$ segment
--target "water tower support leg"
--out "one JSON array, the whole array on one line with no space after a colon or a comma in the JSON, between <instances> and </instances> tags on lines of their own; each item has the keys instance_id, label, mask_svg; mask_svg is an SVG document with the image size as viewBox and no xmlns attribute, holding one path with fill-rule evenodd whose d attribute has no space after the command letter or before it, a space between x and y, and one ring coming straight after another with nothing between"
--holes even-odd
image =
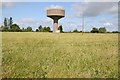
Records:
<instances>
[{"instance_id":1,"label":"water tower support leg","mask_svg":"<svg viewBox=\"0 0 120 80\"><path fill-rule=\"evenodd\" d=\"M56 32L58 29L58 20L56 19L55 18L54 23L53 27L54 25L53 32Z\"/></svg>"}]
</instances>

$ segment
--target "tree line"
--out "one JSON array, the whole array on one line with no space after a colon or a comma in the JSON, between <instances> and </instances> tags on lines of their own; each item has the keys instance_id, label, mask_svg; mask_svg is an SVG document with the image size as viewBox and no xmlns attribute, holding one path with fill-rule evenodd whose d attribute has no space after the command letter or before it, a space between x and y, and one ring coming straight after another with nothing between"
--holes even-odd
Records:
<instances>
[{"instance_id":1,"label":"tree line","mask_svg":"<svg viewBox=\"0 0 120 80\"><path fill-rule=\"evenodd\" d=\"M99 28L93 27L91 31L89 32L84 32L87 33L120 33L117 31L108 32L106 28L105 27L101 27ZM72 31L77 33L81 32L83 31L79 31L76 29Z\"/></svg>"},{"instance_id":2,"label":"tree line","mask_svg":"<svg viewBox=\"0 0 120 80\"><path fill-rule=\"evenodd\" d=\"M9 19L8 18L4 18L4 25L1 26L1 30L2 32L34 32L33 30L32 27L29 26L27 28L23 28L21 29L18 24L13 24L13 20L11 16ZM105 27L100 27L99 29L97 28L96 27L92 28L92 30L90 31L91 33L106 33L107 32L107 29ZM35 31L35 32L52 32L49 26L45 26L43 27L41 24ZM62 25L61 25L58 27L58 30L60 30L61 33L63 33L63 28L62 28ZM73 30L72 32L75 32L76 33L76 32L78 33L83 31L79 31L77 29ZM118 33L118 31L114 31L112 33ZM71 31L70 31L71 32Z\"/></svg>"},{"instance_id":3,"label":"tree line","mask_svg":"<svg viewBox=\"0 0 120 80\"><path fill-rule=\"evenodd\" d=\"M1 31L4 32L34 32L32 28L33 27L28 26L27 28L22 28L21 30L18 24L13 24L13 20L11 16L8 20L8 18L4 18L4 27L2 24L1 29ZM39 32L52 32L49 26L44 26L44 27L41 25L34 31ZM58 28L59 31L60 29L60 32L63 32L63 29L61 24Z\"/></svg>"},{"instance_id":4,"label":"tree line","mask_svg":"<svg viewBox=\"0 0 120 80\"><path fill-rule=\"evenodd\" d=\"M93 29L89 32L94 33L106 33L107 31L105 27L100 27L99 29L94 27L95 28L91 28ZM76 29L72 31L75 32L81 32L83 31L79 31Z\"/></svg>"}]
</instances>

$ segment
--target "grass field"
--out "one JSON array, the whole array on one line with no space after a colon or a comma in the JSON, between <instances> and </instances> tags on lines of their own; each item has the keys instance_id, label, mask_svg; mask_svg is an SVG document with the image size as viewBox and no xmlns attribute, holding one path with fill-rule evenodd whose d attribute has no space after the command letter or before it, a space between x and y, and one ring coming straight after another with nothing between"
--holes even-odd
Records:
<instances>
[{"instance_id":1,"label":"grass field","mask_svg":"<svg viewBox=\"0 0 120 80\"><path fill-rule=\"evenodd\" d=\"M28 32L22 33L16 32L12 33L8 32L4 33L2 33L2 61L3 77L12 78L63 78L110 78L114 78L118 77L118 34L107 34L109 33L103 34L98 34L86 33L82 35L81 33L56 33L58 34L52 33L40 33Z\"/></svg>"}]
</instances>

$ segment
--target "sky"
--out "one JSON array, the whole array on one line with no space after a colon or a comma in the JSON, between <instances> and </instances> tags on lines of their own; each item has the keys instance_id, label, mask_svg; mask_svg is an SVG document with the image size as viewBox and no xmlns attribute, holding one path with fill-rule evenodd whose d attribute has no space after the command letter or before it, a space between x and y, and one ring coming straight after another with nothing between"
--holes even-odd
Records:
<instances>
[{"instance_id":1,"label":"sky","mask_svg":"<svg viewBox=\"0 0 120 80\"><path fill-rule=\"evenodd\" d=\"M91 0L87 0L88 2L54 2L2 2L2 6L0 9L2 9L2 19L0 19L0 25L3 25L3 21L5 17L7 18L11 17L13 18L13 22L19 25L21 29L22 27L26 28L29 26L31 26L35 31L40 25L45 26L50 26L51 30L53 29L53 20L47 17L46 14L46 9L52 7L64 8L65 10L65 17L59 20L59 25L62 25L64 31L72 31L76 29L78 29L80 32L82 29L82 15L84 15L84 31L92 31L90 30L94 27L101 28L99 27L104 27L108 30L106 31L118 31L118 2L89 2Z\"/></svg>"}]
</instances>

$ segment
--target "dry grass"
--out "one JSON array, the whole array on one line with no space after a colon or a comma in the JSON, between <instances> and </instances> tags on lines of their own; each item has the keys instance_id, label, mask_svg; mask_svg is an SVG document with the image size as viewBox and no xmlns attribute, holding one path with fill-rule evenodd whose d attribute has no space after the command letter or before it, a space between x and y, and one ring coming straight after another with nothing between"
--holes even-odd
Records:
<instances>
[{"instance_id":1,"label":"dry grass","mask_svg":"<svg viewBox=\"0 0 120 80\"><path fill-rule=\"evenodd\" d=\"M34 78L62 78L74 78L105 78L103 77L109 78L113 78L117 77L118 67L118 55L117 57L118 51L118 34L96 34L86 33L83 35L80 33L62 33L58 34L50 33L34 33L30 32L24 33L14 32L16 33L5 32L7 33L2 33L2 41L3 39L2 46L3 58L2 62L3 72L4 73L10 72L2 77L6 77L23 78L25 77Z\"/></svg>"}]
</instances>

